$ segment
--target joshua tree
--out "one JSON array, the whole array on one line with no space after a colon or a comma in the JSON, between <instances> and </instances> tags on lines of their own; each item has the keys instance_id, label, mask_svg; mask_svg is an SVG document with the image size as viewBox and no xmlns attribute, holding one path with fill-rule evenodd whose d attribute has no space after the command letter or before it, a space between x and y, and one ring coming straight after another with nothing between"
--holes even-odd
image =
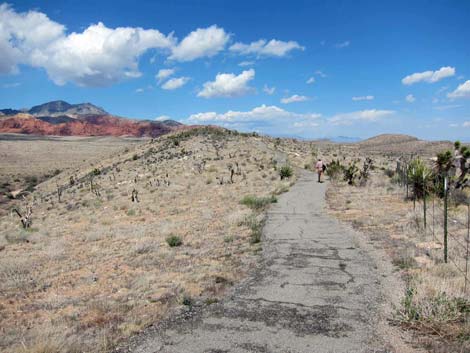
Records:
<instances>
[{"instance_id":1,"label":"joshua tree","mask_svg":"<svg viewBox=\"0 0 470 353\"><path fill-rule=\"evenodd\" d=\"M358 167L356 166L355 162L351 162L347 167L343 168L343 170L344 180L348 182L349 185L354 185L355 179L357 178L357 174L359 171Z\"/></svg>"},{"instance_id":2,"label":"joshua tree","mask_svg":"<svg viewBox=\"0 0 470 353\"><path fill-rule=\"evenodd\" d=\"M134 188L132 191L131 197L131 201L134 202L139 202L138 195L138 191Z\"/></svg>"},{"instance_id":3,"label":"joshua tree","mask_svg":"<svg viewBox=\"0 0 470 353\"><path fill-rule=\"evenodd\" d=\"M26 211L22 214L16 207L14 210L19 217L21 222L24 229L26 229L30 227L32 223L33 202L31 202L27 203L23 195L23 199L25 203L25 207Z\"/></svg>"}]
</instances>

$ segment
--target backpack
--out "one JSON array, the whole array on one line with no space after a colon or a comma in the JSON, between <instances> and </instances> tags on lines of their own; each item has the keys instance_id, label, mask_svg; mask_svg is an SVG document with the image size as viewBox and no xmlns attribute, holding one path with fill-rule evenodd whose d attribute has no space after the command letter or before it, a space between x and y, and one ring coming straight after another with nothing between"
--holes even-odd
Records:
<instances>
[{"instance_id":1,"label":"backpack","mask_svg":"<svg viewBox=\"0 0 470 353\"><path fill-rule=\"evenodd\" d=\"M324 164L323 163L322 168L323 171L324 173L327 168L326 164Z\"/></svg>"}]
</instances>

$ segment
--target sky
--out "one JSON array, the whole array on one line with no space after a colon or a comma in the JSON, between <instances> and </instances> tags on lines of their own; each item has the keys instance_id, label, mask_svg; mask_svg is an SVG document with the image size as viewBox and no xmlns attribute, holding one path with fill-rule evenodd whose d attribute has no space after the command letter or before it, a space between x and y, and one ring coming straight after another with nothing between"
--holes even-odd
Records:
<instances>
[{"instance_id":1,"label":"sky","mask_svg":"<svg viewBox=\"0 0 470 353\"><path fill-rule=\"evenodd\" d=\"M136 119L173 119L188 124L214 124L242 131L255 131L276 136L292 136L306 138L320 138L342 136L366 138L383 133L404 133L431 140L445 139L470 141L470 1L435 0L431 1L258 1L185 0L151 1L30 0L0 3L0 108L26 108L52 100L64 100L70 103L92 102L115 115Z\"/></svg>"}]
</instances>

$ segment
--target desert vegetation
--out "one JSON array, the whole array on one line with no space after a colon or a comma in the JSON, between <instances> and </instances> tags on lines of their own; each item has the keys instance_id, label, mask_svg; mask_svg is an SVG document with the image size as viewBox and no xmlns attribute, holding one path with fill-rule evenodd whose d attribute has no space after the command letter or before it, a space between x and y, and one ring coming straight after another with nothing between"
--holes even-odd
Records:
<instances>
[{"instance_id":1,"label":"desert vegetation","mask_svg":"<svg viewBox=\"0 0 470 353\"><path fill-rule=\"evenodd\" d=\"M407 140L407 147L387 155L383 153L384 146L379 144L381 151L368 150L366 155L362 149L362 169L354 166L360 162L355 160L343 163L335 159L330 165L329 175L332 180L327 195L330 212L340 219L347 222L364 233L377 248L383 248L390 256L405 283L401 295L402 301L397 303L391 321L413 333L413 343L425 347L433 352L453 351L461 353L470 349L470 328L468 317L470 310L470 297L469 282L464 279L468 269L468 254L465 248L468 243L468 205L469 201L468 186L469 179L468 170L470 153L466 147L457 141L454 146L447 144L447 150L423 152L420 147L411 149Z\"/></svg>"},{"instance_id":2,"label":"desert vegetation","mask_svg":"<svg viewBox=\"0 0 470 353\"><path fill-rule=\"evenodd\" d=\"M262 228L265 208L276 201L276 195L288 190L295 177L293 167L281 177L280 170L291 163L289 157L275 147L271 139L214 128L199 128L121 147L109 157L87 162L76 168L66 168L57 160L63 171L35 186L30 192L8 204L6 214L0 218L0 351L9 352L107 352L118 342L178 310L200 303L210 304L218 299L227 287L244 277L256 264L262 245ZM23 221L27 215L27 226Z\"/></svg>"}]
</instances>

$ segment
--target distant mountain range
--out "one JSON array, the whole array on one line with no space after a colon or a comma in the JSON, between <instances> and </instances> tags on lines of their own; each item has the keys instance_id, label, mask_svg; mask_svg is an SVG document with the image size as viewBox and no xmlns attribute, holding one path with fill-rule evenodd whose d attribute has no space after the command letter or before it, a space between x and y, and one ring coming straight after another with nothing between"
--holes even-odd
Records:
<instances>
[{"instance_id":1,"label":"distant mountain range","mask_svg":"<svg viewBox=\"0 0 470 353\"><path fill-rule=\"evenodd\" d=\"M145 136L156 137L177 130L186 128L186 126L174 120L157 121L145 120L134 120L111 115L103 109L90 103L72 104L60 100L49 102L35 106L30 109L19 110L11 109L0 109L0 133L16 133L40 135L79 136L128 136L141 137Z\"/></svg>"}]
</instances>

